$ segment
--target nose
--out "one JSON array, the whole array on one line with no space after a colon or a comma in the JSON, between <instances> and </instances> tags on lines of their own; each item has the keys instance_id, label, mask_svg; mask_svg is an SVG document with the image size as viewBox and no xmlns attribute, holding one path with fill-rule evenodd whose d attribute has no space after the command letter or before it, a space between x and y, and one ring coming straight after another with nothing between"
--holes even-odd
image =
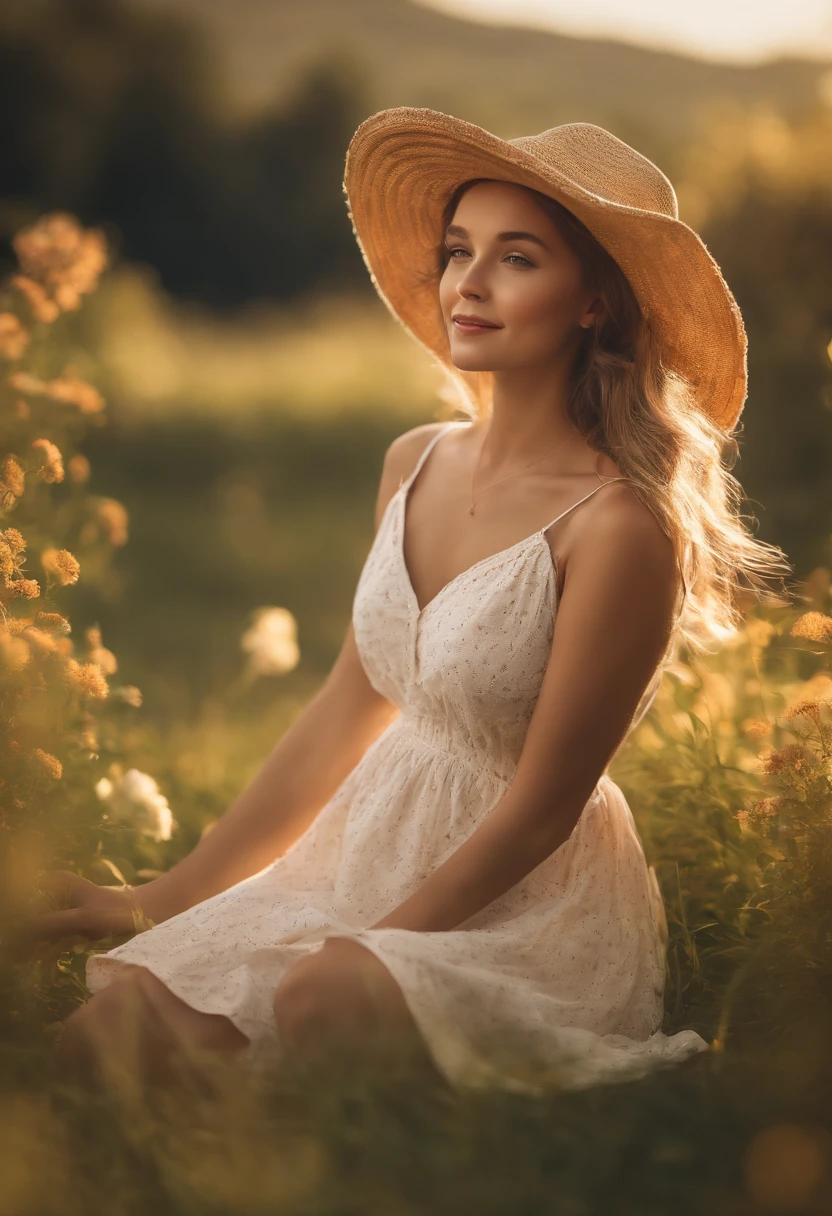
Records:
<instances>
[{"instance_id":1,"label":"nose","mask_svg":"<svg viewBox=\"0 0 832 1216\"><path fill-rule=\"evenodd\" d=\"M474 298L480 300L487 298L488 291L483 272L472 262L466 269L459 280L457 286L460 296L465 299Z\"/></svg>"}]
</instances>

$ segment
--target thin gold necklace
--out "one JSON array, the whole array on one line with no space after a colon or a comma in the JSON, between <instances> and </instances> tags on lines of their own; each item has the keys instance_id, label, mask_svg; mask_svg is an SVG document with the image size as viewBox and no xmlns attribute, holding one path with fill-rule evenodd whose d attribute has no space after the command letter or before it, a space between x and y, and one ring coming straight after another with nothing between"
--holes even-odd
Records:
<instances>
[{"instance_id":1,"label":"thin gold necklace","mask_svg":"<svg viewBox=\"0 0 832 1216\"><path fill-rule=\"evenodd\" d=\"M535 460L515 471L482 488L475 496L474 491L474 479L479 463L482 448L480 448L472 475L471 482L471 493L472 497L469 512L471 515L475 515L475 498L480 496L488 489L513 476L515 476L538 463L544 460L556 450L566 445L576 437L571 435L567 440L562 442L539 458Z\"/></svg>"}]
</instances>

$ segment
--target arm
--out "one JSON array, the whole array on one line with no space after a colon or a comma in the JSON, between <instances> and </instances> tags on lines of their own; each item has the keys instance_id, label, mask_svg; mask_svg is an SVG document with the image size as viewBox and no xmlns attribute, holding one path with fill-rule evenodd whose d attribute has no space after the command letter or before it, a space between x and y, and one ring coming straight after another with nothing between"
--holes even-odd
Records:
<instances>
[{"instance_id":1,"label":"arm","mask_svg":"<svg viewBox=\"0 0 832 1216\"><path fill-rule=\"evenodd\" d=\"M411 896L373 926L438 932L455 928L515 885L568 839L588 799L623 738L670 637L678 578L672 544L648 509L624 486L612 499L598 505L567 565L550 657L512 784L482 824Z\"/></svg>"},{"instance_id":2,"label":"arm","mask_svg":"<svg viewBox=\"0 0 832 1216\"><path fill-rule=\"evenodd\" d=\"M193 850L167 873L136 891L142 910L155 921L162 921L258 872L284 853L307 828L377 736L397 717L398 709L372 687L360 663L351 621L341 651L324 685L276 745L253 780ZM386 452L375 508L375 530L393 494L412 468L436 424L415 427L393 441Z\"/></svg>"}]
</instances>

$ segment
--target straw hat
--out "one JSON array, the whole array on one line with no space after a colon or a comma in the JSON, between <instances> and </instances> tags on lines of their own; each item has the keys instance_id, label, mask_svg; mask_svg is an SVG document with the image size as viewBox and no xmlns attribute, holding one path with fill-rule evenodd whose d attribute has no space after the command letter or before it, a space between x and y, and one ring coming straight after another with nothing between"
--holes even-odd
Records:
<instances>
[{"instance_id":1,"label":"straw hat","mask_svg":"<svg viewBox=\"0 0 832 1216\"><path fill-rule=\"evenodd\" d=\"M442 240L441 221L443 207L457 186L470 178L493 178L530 187L558 200L580 219L623 270L657 338L665 365L693 382L699 408L727 433L735 427L747 394L747 339L740 310L716 263L700 237L679 218L674 186L655 164L602 127L582 122L562 124L538 135L503 140L476 125L428 108L398 107L377 112L359 125L348 148L343 186L356 239L377 292L398 321L449 369L454 368L438 297L436 256Z\"/></svg>"}]
</instances>

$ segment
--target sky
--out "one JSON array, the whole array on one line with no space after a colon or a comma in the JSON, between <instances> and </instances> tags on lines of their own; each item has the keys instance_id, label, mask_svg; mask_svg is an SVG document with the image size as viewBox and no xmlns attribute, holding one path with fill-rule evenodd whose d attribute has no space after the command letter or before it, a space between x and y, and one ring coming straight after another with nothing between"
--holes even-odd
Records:
<instances>
[{"instance_id":1,"label":"sky","mask_svg":"<svg viewBox=\"0 0 832 1216\"><path fill-rule=\"evenodd\" d=\"M785 54L832 60L832 0L420 0L427 6L483 21L539 26L566 34L612 38L659 49L680 51L701 58L736 63L757 63Z\"/></svg>"}]
</instances>

